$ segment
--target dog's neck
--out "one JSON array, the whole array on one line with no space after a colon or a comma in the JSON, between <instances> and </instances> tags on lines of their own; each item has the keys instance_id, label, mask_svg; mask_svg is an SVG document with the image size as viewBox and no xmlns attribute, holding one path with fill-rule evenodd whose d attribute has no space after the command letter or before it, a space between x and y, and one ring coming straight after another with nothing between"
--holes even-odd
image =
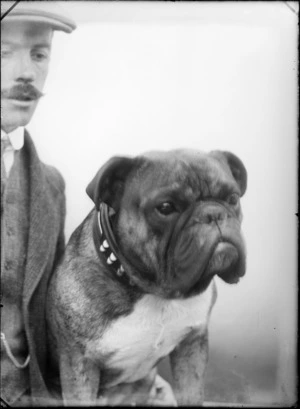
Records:
<instances>
[{"instance_id":1,"label":"dog's neck","mask_svg":"<svg viewBox=\"0 0 300 409\"><path fill-rule=\"evenodd\" d=\"M140 270L139 267L128 260L124 254L120 250L112 226L112 219L117 216L114 211L114 210L104 203L100 203L99 208L94 212L93 229L93 240L99 258L106 268L107 273L111 275L112 278L128 288L129 290L133 290L136 292L145 294L146 293L155 294L161 297L165 298L166 294L156 282L156 281L148 277L147 267L143 266ZM123 268L122 262L127 267Z\"/></svg>"},{"instance_id":2,"label":"dog's neck","mask_svg":"<svg viewBox=\"0 0 300 409\"><path fill-rule=\"evenodd\" d=\"M131 277L126 272L119 258L119 249L113 232L111 227L110 218L110 209L105 203L100 203L98 212L96 210L93 225L93 238L98 257L107 265L108 269L113 276L115 278L124 285L131 287L137 287L137 285Z\"/></svg>"}]
</instances>

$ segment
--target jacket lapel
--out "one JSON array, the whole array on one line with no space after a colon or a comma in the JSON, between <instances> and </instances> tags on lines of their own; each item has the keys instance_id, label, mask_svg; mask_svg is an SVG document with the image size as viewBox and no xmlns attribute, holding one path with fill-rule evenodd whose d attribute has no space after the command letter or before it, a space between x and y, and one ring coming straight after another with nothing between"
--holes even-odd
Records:
<instances>
[{"instance_id":1,"label":"jacket lapel","mask_svg":"<svg viewBox=\"0 0 300 409\"><path fill-rule=\"evenodd\" d=\"M29 191L29 229L27 255L27 261L25 270L24 287L24 303L27 305L37 285L45 270L51 249L52 249L51 242L54 236L54 232L53 228L55 216L53 209L52 202L53 201L44 172L33 143L28 133L25 130L25 146L29 167L29 178L30 184Z\"/></svg>"}]
</instances>

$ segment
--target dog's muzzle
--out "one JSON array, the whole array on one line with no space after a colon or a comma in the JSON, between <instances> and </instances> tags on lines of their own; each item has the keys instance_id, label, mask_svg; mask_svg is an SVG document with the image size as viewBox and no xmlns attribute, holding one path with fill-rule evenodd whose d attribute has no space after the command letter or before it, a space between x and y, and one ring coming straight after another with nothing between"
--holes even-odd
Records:
<instances>
[{"instance_id":1,"label":"dog's muzzle","mask_svg":"<svg viewBox=\"0 0 300 409\"><path fill-rule=\"evenodd\" d=\"M170 287L168 290L172 297L181 294L185 296L189 296L193 293L203 292L207 287L215 274L228 283L237 283L241 277L245 274L245 252L244 241L241 234L240 227L240 222L231 209L221 204L213 202L200 204L188 218L185 222L179 221L179 227L174 228L171 250L168 255L171 268L168 273L170 277Z\"/></svg>"}]
</instances>

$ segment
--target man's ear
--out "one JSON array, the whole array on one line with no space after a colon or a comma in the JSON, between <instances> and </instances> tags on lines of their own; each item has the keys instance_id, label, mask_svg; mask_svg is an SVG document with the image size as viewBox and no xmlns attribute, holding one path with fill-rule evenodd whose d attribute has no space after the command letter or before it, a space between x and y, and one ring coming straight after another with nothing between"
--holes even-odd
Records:
<instances>
[{"instance_id":1,"label":"man's ear","mask_svg":"<svg viewBox=\"0 0 300 409\"><path fill-rule=\"evenodd\" d=\"M113 157L103 165L89 184L86 189L87 194L94 202L97 210L99 210L100 201L106 203L116 211L118 210L125 182L128 175L134 166L134 159L126 157Z\"/></svg>"},{"instance_id":2,"label":"man's ear","mask_svg":"<svg viewBox=\"0 0 300 409\"><path fill-rule=\"evenodd\" d=\"M229 167L232 174L234 178L238 184L241 192L241 196L243 196L247 188L247 172L245 167L242 161L234 154L230 152L226 151L212 151L211 154L221 160L226 162Z\"/></svg>"}]
</instances>

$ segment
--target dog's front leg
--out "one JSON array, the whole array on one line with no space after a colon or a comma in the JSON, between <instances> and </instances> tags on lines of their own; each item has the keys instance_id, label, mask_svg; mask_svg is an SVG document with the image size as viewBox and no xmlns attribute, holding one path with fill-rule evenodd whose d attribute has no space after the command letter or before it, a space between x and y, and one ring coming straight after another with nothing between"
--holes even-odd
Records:
<instances>
[{"instance_id":1,"label":"dog's front leg","mask_svg":"<svg viewBox=\"0 0 300 409\"><path fill-rule=\"evenodd\" d=\"M177 402L179 406L196 405L202 405L204 398L204 374L207 362L208 354L208 342L207 329L205 329L192 333L180 343L170 355L170 361L172 370L174 390Z\"/></svg>"},{"instance_id":2,"label":"dog's front leg","mask_svg":"<svg viewBox=\"0 0 300 409\"><path fill-rule=\"evenodd\" d=\"M93 361L85 357L81 354L70 349L69 351L62 351L60 358L60 375L62 390L63 401L65 406L87 406L100 405L101 403L97 401L97 395L99 387L100 377L100 369Z\"/></svg>"}]
</instances>

